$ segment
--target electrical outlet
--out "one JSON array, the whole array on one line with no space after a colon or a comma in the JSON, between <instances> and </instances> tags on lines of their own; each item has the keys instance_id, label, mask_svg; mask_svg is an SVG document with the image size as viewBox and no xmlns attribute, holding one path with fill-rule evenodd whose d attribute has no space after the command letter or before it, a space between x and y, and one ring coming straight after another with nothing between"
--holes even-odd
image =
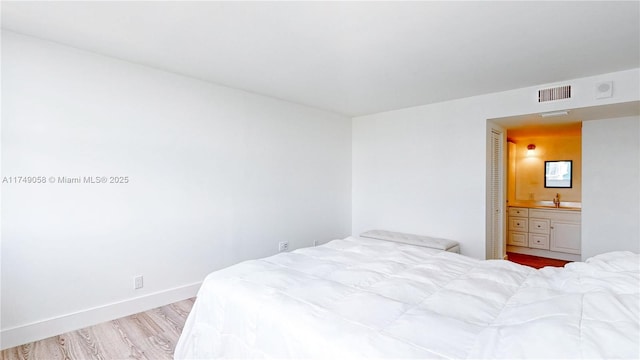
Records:
<instances>
[{"instance_id":1,"label":"electrical outlet","mask_svg":"<svg viewBox=\"0 0 640 360\"><path fill-rule=\"evenodd\" d=\"M143 276L138 276L134 277L134 290L140 289L143 288Z\"/></svg>"},{"instance_id":2,"label":"electrical outlet","mask_svg":"<svg viewBox=\"0 0 640 360\"><path fill-rule=\"evenodd\" d=\"M288 250L289 246L288 241L282 241L284 242L279 242L278 247L279 252L289 251Z\"/></svg>"}]
</instances>

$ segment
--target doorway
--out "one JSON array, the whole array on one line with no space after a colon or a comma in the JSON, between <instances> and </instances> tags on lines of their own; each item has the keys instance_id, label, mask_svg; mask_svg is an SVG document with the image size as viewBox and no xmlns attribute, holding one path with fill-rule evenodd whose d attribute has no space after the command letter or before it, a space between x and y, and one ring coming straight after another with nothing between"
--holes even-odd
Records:
<instances>
[{"instance_id":1,"label":"doorway","mask_svg":"<svg viewBox=\"0 0 640 360\"><path fill-rule=\"evenodd\" d=\"M535 173L528 184L524 184L521 188L508 186L513 180L514 175L506 170L502 174L502 191L505 195L503 201L503 214L496 214L491 198L493 182L491 176L495 170L492 166L496 163L491 152L491 137L487 135L487 182L486 186L487 202L486 212L487 216L487 258L492 258L490 249L502 246L506 252L509 248L509 206L518 204L513 201L538 202L541 210L554 212L553 203L556 194L560 193L560 203L565 207L575 207L579 209L578 216L582 216L582 188L578 186L570 188L573 194L566 193L567 189L558 190L550 187L544 188L545 173L543 169L545 158L550 153L542 153L550 145L536 140L530 141L518 134L520 128L535 127L557 134L563 128L578 127L581 122L639 116L640 102L630 102L567 110L566 116L554 117L542 117L538 114L532 114L490 119L487 120L487 134L495 127L502 129L505 136L502 148L502 156L504 160L504 169L508 169L508 148L513 145L507 142L507 138L523 137L514 142L521 147L515 151L527 151L530 144L535 146L537 160L525 160L531 162L538 161L543 167L530 166L528 170ZM521 214L513 214L529 220L534 219L533 226L549 224L549 227L559 224L559 231L555 234L571 241L571 234L596 233L599 226L599 217L604 216L597 207L585 208L585 213L591 221L581 222L579 217L577 222L561 223L552 223L552 219L541 219L549 221L540 223L540 209L535 210L533 216ZM558 254L563 255L554 258L570 261L584 260L584 254L573 252L567 245L567 241L554 244L561 250ZM599 189L595 184L600 180L593 178L579 179L588 185L588 194L585 189L584 196L590 199L599 199ZM596 143L585 144L578 140L580 153L586 145L591 152L590 159L599 163L603 161L600 151L595 152ZM492 220L500 215L503 223L502 234L498 231L492 231ZM598 240L590 237L587 246L591 248L603 248L593 242ZM534 232L532 237L542 242L540 246L548 246L544 242L546 236L539 236ZM574 175L582 177L582 170L574 168ZM579 236L579 247L585 248L584 239ZM533 255L539 256L539 249L532 247ZM539 186L538 190L531 190L527 185ZM521 229L522 234L532 235L528 230ZM528 243L528 237L521 237L521 241ZM585 166L597 166L586 162ZM547 160L568 160L556 158ZM549 249L544 251L553 251L549 243ZM549 234L549 239L555 235ZM522 155L521 160L525 159Z\"/></svg>"},{"instance_id":2,"label":"doorway","mask_svg":"<svg viewBox=\"0 0 640 360\"><path fill-rule=\"evenodd\" d=\"M492 155L491 164L492 177L501 176L499 181L493 180L490 189L493 203L489 205L494 213L492 225L493 241L489 242L494 249L501 249L503 258L508 258L507 253L570 261L579 261L581 254L581 167L582 163L581 120L576 118L565 118L542 124L511 120L507 121L503 120L500 124L503 130L504 143L498 148L502 155ZM559 162L572 165L560 174L555 167L553 175L567 177L568 181L547 181L551 173L546 170L548 166ZM501 201L503 212L497 213L495 201ZM490 258L501 258L494 252ZM492 122L492 128L499 126ZM492 143L492 149L497 147Z\"/></svg>"}]
</instances>

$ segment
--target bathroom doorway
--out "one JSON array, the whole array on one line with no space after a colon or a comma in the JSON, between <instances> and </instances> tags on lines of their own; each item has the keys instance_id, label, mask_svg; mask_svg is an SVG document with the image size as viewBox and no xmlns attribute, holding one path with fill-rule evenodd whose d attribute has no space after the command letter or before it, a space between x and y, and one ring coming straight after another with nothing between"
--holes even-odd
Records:
<instances>
[{"instance_id":1,"label":"bathroom doorway","mask_svg":"<svg viewBox=\"0 0 640 360\"><path fill-rule=\"evenodd\" d=\"M566 111L556 118L543 118L537 114L494 121L491 126L501 126L505 140L501 149L503 159L501 184L503 197L502 233L499 239L500 245L493 244L494 248L500 248L504 258L508 258L508 253L568 261L577 261L581 260L582 156L582 141L581 137L582 121L573 111ZM491 170L495 174L495 159L491 159ZM561 170L557 164L566 164ZM552 172L547 169L556 164ZM494 234L498 236L499 231L493 230Z\"/></svg>"},{"instance_id":2,"label":"bathroom doorway","mask_svg":"<svg viewBox=\"0 0 640 360\"><path fill-rule=\"evenodd\" d=\"M615 211L616 216L610 215L612 209L601 204L601 189L598 185L602 179L599 171L593 169L601 164L616 161L620 155L613 159L609 153L601 151L605 137L593 132L597 128L610 122L615 130L625 123L616 119L632 117L637 119L640 107L639 102L631 102L574 109L570 109L555 117L543 117L539 114L534 114L488 119L487 128L500 127L505 133L503 156L505 160L503 187L504 194L503 235L499 238L490 239L490 219L496 216L494 208L489 201L492 183L489 175L492 171L489 136L487 146L487 253L495 241L500 241L505 254L516 247L518 253L570 261L579 261L618 245L601 242L601 235L597 238L589 234L598 234L611 229L600 230L603 221L627 225L620 211ZM545 161L557 161L571 160L571 187L556 188L545 184ZM590 125L590 140L584 143L581 123ZM626 184L619 189L608 189L615 194L625 194L630 185ZM590 157L587 163L582 163L582 151L589 150ZM596 203L600 205L583 207L582 197L593 200L588 204ZM583 165L590 169L583 178ZM624 148L634 148L631 141ZM587 216L589 221L583 222L581 216ZM587 248L588 256L582 251ZM589 236L586 241L582 234Z\"/></svg>"}]
</instances>

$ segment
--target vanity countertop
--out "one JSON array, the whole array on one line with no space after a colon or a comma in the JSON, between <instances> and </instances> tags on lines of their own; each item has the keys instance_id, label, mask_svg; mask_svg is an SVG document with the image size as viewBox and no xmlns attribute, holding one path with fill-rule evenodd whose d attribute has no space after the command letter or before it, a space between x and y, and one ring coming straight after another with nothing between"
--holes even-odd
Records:
<instances>
[{"instance_id":1,"label":"vanity countertop","mask_svg":"<svg viewBox=\"0 0 640 360\"><path fill-rule=\"evenodd\" d=\"M559 207L555 207L552 201L518 201L520 202L509 203L508 206L513 207L519 207L541 209L555 210L572 211L581 211L582 206L581 202L561 202Z\"/></svg>"}]
</instances>

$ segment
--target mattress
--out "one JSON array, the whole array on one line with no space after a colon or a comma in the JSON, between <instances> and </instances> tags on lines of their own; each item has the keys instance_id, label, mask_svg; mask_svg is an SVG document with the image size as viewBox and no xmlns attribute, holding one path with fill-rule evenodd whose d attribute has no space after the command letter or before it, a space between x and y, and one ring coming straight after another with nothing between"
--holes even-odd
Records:
<instances>
[{"instance_id":1,"label":"mattress","mask_svg":"<svg viewBox=\"0 0 640 360\"><path fill-rule=\"evenodd\" d=\"M318 247L306 248L261 259L244 262L210 274L204 281L176 348L175 359L250 358L622 358L640 358L640 296L640 259L637 253L617 252L600 255L581 263L571 263L562 268L545 268L538 270L502 260L478 260L453 253L400 243L349 236Z\"/></svg>"}]
</instances>

